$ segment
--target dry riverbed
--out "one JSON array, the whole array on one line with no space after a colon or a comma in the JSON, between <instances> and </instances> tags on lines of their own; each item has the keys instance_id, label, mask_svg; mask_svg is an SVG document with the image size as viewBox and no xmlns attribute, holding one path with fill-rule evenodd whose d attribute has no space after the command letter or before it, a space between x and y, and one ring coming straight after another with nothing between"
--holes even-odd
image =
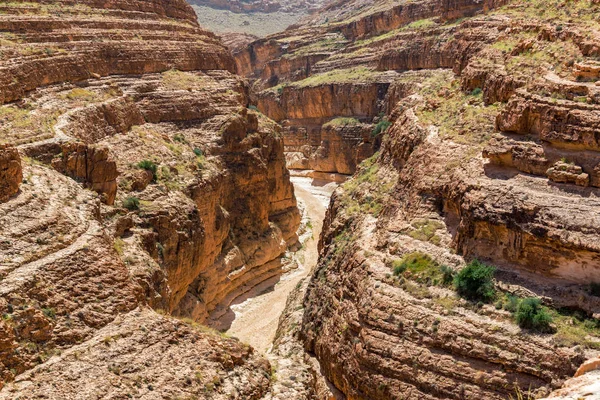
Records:
<instances>
[{"instance_id":1,"label":"dry riverbed","mask_svg":"<svg viewBox=\"0 0 600 400\"><path fill-rule=\"evenodd\" d=\"M267 353L275 337L280 317L285 307L288 296L300 281L311 273L317 262L318 256L317 244L326 210L332 193L337 184L315 181L311 178L301 177L292 177L297 199L303 212L303 226L305 231L301 237L303 248L292 256L299 267L282 276L280 281L270 290L231 307L235 314L235 319L227 333L252 346L262 353Z\"/></svg>"}]
</instances>

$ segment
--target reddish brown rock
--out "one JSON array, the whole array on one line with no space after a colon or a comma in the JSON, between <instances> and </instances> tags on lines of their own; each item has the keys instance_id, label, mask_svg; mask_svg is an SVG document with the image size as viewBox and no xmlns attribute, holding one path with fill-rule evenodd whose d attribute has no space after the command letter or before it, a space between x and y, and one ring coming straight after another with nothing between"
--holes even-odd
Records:
<instances>
[{"instance_id":1,"label":"reddish brown rock","mask_svg":"<svg viewBox=\"0 0 600 400\"><path fill-rule=\"evenodd\" d=\"M6 145L0 145L0 202L5 201L16 194L23 178L20 158L16 148Z\"/></svg>"}]
</instances>

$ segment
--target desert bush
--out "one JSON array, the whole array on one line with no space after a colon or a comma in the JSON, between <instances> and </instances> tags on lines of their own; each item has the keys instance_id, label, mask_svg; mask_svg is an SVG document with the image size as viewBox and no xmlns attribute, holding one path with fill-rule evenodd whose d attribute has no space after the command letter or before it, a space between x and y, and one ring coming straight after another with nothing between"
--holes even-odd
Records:
<instances>
[{"instance_id":1,"label":"desert bush","mask_svg":"<svg viewBox=\"0 0 600 400\"><path fill-rule=\"evenodd\" d=\"M157 177L157 164L150 160L143 160L138 163L137 166L139 168L152 172L153 176L153 181L156 181Z\"/></svg>"},{"instance_id":2,"label":"desert bush","mask_svg":"<svg viewBox=\"0 0 600 400\"><path fill-rule=\"evenodd\" d=\"M484 264L477 260L473 260L454 277L454 286L460 296L470 300L489 302L494 298L495 294L493 279L495 268Z\"/></svg>"},{"instance_id":3,"label":"desert bush","mask_svg":"<svg viewBox=\"0 0 600 400\"><path fill-rule=\"evenodd\" d=\"M384 117L377 123L371 134L373 136L371 137L376 137L386 132L388 128L393 124Z\"/></svg>"},{"instance_id":4,"label":"desert bush","mask_svg":"<svg viewBox=\"0 0 600 400\"><path fill-rule=\"evenodd\" d=\"M442 274L442 281L443 285L448 285L452 283L455 277L456 273L452 268L445 265L440 266L440 270Z\"/></svg>"},{"instance_id":5,"label":"desert bush","mask_svg":"<svg viewBox=\"0 0 600 400\"><path fill-rule=\"evenodd\" d=\"M525 298L519 304L515 316L516 322L521 328L534 330L541 332L552 332L552 329L550 325L552 322L552 318L546 309L542 305L540 299L536 298Z\"/></svg>"},{"instance_id":6,"label":"desert bush","mask_svg":"<svg viewBox=\"0 0 600 400\"><path fill-rule=\"evenodd\" d=\"M123 207L131 211L138 210L139 208L140 202L138 198L136 197L131 197L131 196L126 198L123 202Z\"/></svg>"}]
</instances>

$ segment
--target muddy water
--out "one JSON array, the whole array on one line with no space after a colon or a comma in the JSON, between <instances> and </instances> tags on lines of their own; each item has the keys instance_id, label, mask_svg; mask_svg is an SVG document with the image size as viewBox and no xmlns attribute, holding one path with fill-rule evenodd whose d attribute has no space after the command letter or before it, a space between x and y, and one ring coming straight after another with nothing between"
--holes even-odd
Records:
<instances>
[{"instance_id":1,"label":"muddy water","mask_svg":"<svg viewBox=\"0 0 600 400\"><path fill-rule=\"evenodd\" d=\"M317 244L326 210L332 193L336 189L336 184L319 181L304 177L293 177L291 178L300 207L303 213L303 222L300 234L303 248L292 256L293 259L299 267L282 276L281 280L272 288L261 294L231 307L235 315L235 319L227 333L238 338L261 352L266 353L274 339L278 324L279 318L284 308L289 294L302 279L311 273L317 262L318 257Z\"/></svg>"}]
</instances>

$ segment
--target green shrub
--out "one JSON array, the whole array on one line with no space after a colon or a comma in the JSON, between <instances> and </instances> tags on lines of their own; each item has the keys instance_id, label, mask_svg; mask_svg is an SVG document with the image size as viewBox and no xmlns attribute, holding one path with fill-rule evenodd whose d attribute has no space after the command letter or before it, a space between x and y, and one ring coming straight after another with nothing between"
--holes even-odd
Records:
<instances>
[{"instance_id":1,"label":"green shrub","mask_svg":"<svg viewBox=\"0 0 600 400\"><path fill-rule=\"evenodd\" d=\"M376 137L386 132L387 130L392 124L384 117L378 122L372 132L372 137Z\"/></svg>"},{"instance_id":2,"label":"green shrub","mask_svg":"<svg viewBox=\"0 0 600 400\"><path fill-rule=\"evenodd\" d=\"M153 176L153 181L156 181L157 177L157 166L153 161L147 160L143 160L138 163L137 166L139 168L152 172Z\"/></svg>"},{"instance_id":3,"label":"green shrub","mask_svg":"<svg viewBox=\"0 0 600 400\"><path fill-rule=\"evenodd\" d=\"M196 148L193 149L194 154L197 156L203 156L203 154L202 150L196 147Z\"/></svg>"},{"instance_id":4,"label":"green shrub","mask_svg":"<svg viewBox=\"0 0 600 400\"><path fill-rule=\"evenodd\" d=\"M247 108L253 111L258 111L258 110L257 106L253 105L251 105Z\"/></svg>"},{"instance_id":5,"label":"green shrub","mask_svg":"<svg viewBox=\"0 0 600 400\"><path fill-rule=\"evenodd\" d=\"M545 308L541 304L540 298L526 298L519 303L515 316L516 322L521 328L534 330L541 332L552 332L552 329L550 325L552 322L552 318Z\"/></svg>"},{"instance_id":6,"label":"green shrub","mask_svg":"<svg viewBox=\"0 0 600 400\"><path fill-rule=\"evenodd\" d=\"M400 275L406 271L407 267L406 263L403 262L403 260L394 260L392 263L393 274L396 276Z\"/></svg>"},{"instance_id":7,"label":"green shrub","mask_svg":"<svg viewBox=\"0 0 600 400\"><path fill-rule=\"evenodd\" d=\"M187 143L187 141L184 135L180 133L178 133L173 136L174 141L181 143Z\"/></svg>"},{"instance_id":8,"label":"green shrub","mask_svg":"<svg viewBox=\"0 0 600 400\"><path fill-rule=\"evenodd\" d=\"M123 202L123 207L131 211L138 210L139 208L140 202L138 198L136 197L127 197Z\"/></svg>"},{"instance_id":9,"label":"green shrub","mask_svg":"<svg viewBox=\"0 0 600 400\"><path fill-rule=\"evenodd\" d=\"M459 295L467 299L472 300L489 302L493 299L495 295L493 279L495 268L484 264L477 260L473 260L454 277L454 285Z\"/></svg>"},{"instance_id":10,"label":"green shrub","mask_svg":"<svg viewBox=\"0 0 600 400\"><path fill-rule=\"evenodd\" d=\"M478 95L482 94L483 90L480 88L475 88L471 93L472 96L480 96Z\"/></svg>"}]
</instances>

